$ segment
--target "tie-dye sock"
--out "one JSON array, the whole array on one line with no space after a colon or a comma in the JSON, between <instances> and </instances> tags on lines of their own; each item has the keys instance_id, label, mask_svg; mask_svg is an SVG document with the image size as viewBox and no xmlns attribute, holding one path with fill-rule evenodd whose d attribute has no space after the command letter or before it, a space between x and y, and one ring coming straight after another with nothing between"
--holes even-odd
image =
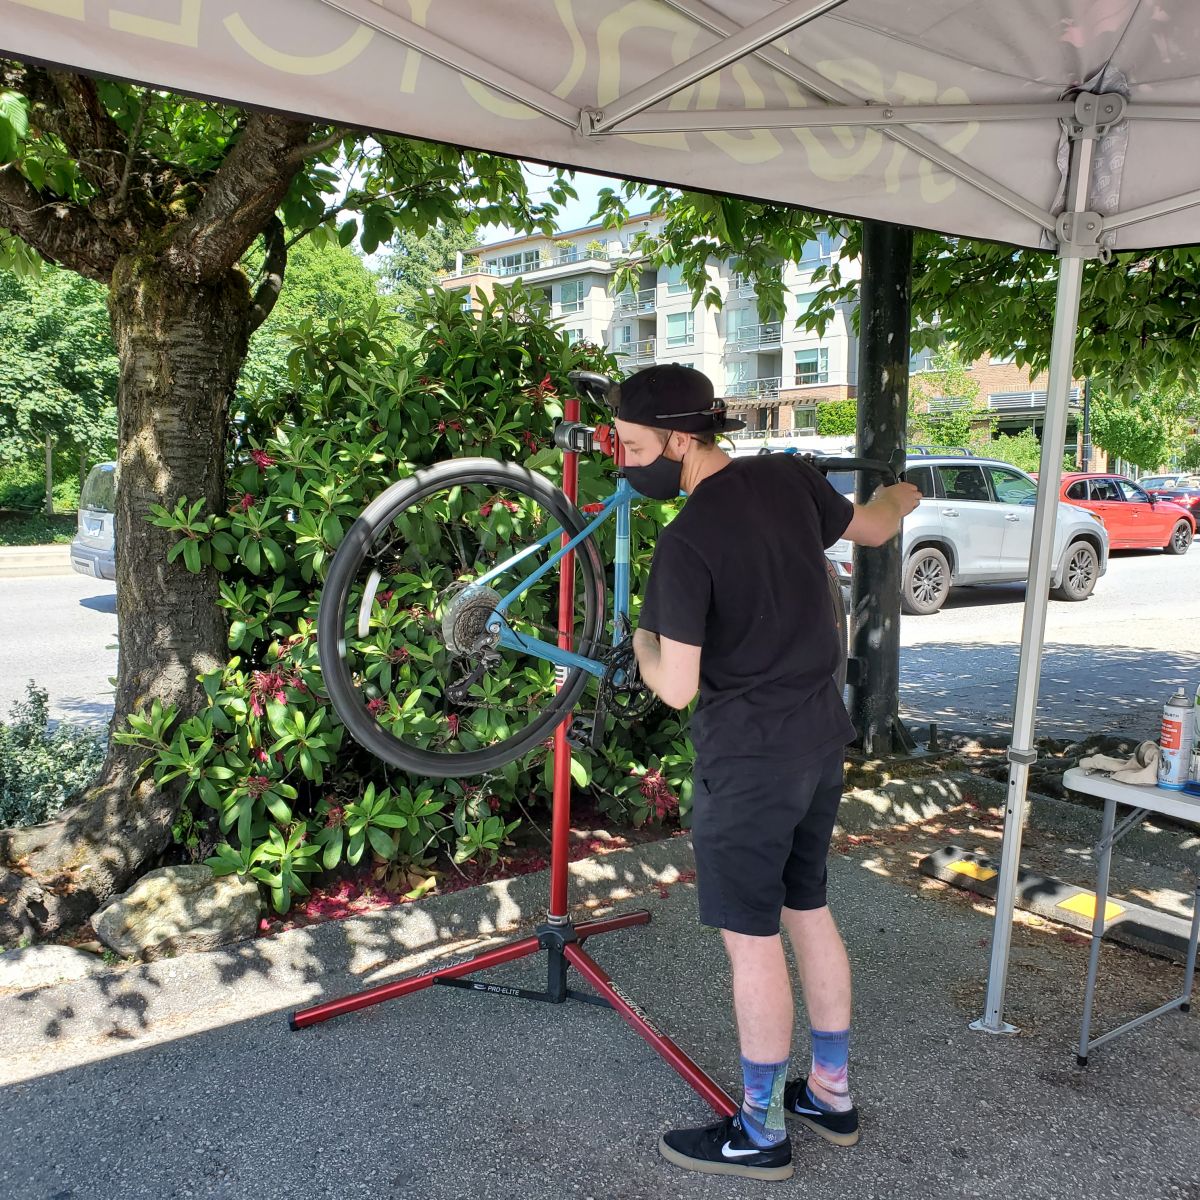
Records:
<instances>
[{"instance_id":1,"label":"tie-dye sock","mask_svg":"<svg viewBox=\"0 0 1200 1200\"><path fill-rule=\"evenodd\" d=\"M742 1124L751 1140L760 1146L765 1147L777 1144L785 1139L786 1135L783 1101L788 1060L767 1064L754 1063L743 1056L741 1060L745 1087L742 1111Z\"/></svg>"},{"instance_id":2,"label":"tie-dye sock","mask_svg":"<svg viewBox=\"0 0 1200 1200\"><path fill-rule=\"evenodd\" d=\"M807 1090L808 1097L816 1108L833 1112L843 1112L853 1108L848 1083L849 1029L838 1031L823 1031L811 1029L812 1061Z\"/></svg>"}]
</instances>

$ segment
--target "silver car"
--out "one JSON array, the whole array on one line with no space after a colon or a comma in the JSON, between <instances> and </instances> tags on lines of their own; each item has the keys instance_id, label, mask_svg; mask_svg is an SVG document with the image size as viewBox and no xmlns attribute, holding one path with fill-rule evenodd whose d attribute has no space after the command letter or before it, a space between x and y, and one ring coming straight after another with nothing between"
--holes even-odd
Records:
<instances>
[{"instance_id":1,"label":"silver car","mask_svg":"<svg viewBox=\"0 0 1200 1200\"><path fill-rule=\"evenodd\" d=\"M903 523L901 605L906 614L929 615L941 609L952 587L1026 581L1028 573L1037 485L1027 474L1004 462L967 456L923 454L908 457L905 478L917 486L925 498ZM1108 565L1109 539L1102 521L1088 510L1059 502L1055 532L1051 594L1056 600L1085 601ZM851 578L851 544L842 540L826 551L843 581ZM847 495L853 490L852 476L834 472L830 481Z\"/></svg>"},{"instance_id":2,"label":"silver car","mask_svg":"<svg viewBox=\"0 0 1200 1200\"><path fill-rule=\"evenodd\" d=\"M117 466L116 462L105 462L91 468L81 491L76 535L70 546L71 565L76 572L96 578L115 580L115 535L114 524Z\"/></svg>"}]
</instances>

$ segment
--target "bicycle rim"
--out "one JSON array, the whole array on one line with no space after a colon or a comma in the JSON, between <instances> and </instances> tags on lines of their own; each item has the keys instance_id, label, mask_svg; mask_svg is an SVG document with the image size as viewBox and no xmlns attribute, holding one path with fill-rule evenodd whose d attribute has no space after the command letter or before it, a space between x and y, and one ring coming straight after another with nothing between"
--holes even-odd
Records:
<instances>
[{"instance_id":1,"label":"bicycle rim","mask_svg":"<svg viewBox=\"0 0 1200 1200\"><path fill-rule=\"evenodd\" d=\"M318 647L323 675L334 709L356 741L374 755L401 769L429 777L470 776L498 769L546 740L577 703L591 677L581 667L564 668L560 687L551 663L525 651L496 647L480 678L463 694L453 694L483 663L481 653L471 653L495 612L495 603L559 549L559 537L488 582L477 581L517 553L560 529L574 536L585 526L582 516L548 480L515 464L477 458L438 464L392 486L368 506L351 527L331 562L318 612ZM593 538L575 548L574 651L594 657L604 609L604 574ZM503 613L504 626L515 636L557 643L559 569L556 565Z\"/></svg>"}]
</instances>

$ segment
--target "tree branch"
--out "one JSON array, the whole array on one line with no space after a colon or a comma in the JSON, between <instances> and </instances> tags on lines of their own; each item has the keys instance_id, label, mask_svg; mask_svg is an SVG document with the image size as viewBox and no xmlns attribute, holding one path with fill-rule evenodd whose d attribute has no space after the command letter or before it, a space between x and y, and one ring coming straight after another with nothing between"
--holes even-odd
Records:
<instances>
[{"instance_id":1,"label":"tree branch","mask_svg":"<svg viewBox=\"0 0 1200 1200\"><path fill-rule=\"evenodd\" d=\"M86 210L37 190L11 166L0 167L0 225L25 241L46 259L103 283L108 284L121 249L118 243Z\"/></svg>"},{"instance_id":2,"label":"tree branch","mask_svg":"<svg viewBox=\"0 0 1200 1200\"><path fill-rule=\"evenodd\" d=\"M138 146L144 121L149 105L149 92L143 92L134 127L128 139L123 172L112 206L114 211L119 211L124 205L131 177L133 164L138 152Z\"/></svg>"},{"instance_id":3,"label":"tree branch","mask_svg":"<svg viewBox=\"0 0 1200 1200\"><path fill-rule=\"evenodd\" d=\"M298 164L337 145L347 137L349 130L345 129L338 129L334 133L310 143L306 142L293 153Z\"/></svg>"},{"instance_id":4,"label":"tree branch","mask_svg":"<svg viewBox=\"0 0 1200 1200\"><path fill-rule=\"evenodd\" d=\"M302 166L303 156L296 153L312 133L313 125L272 114L257 112L249 114L242 133L206 186L205 194L192 219L181 226L166 250L167 262L183 277L197 283L218 278L236 263L255 238L264 231Z\"/></svg>"},{"instance_id":5,"label":"tree branch","mask_svg":"<svg viewBox=\"0 0 1200 1200\"><path fill-rule=\"evenodd\" d=\"M287 259L287 244L285 240L283 223L273 214L263 232L266 245L266 256L262 270L262 281L256 290L252 302L248 322L248 332L252 333L262 325L273 310L283 285Z\"/></svg>"},{"instance_id":6,"label":"tree branch","mask_svg":"<svg viewBox=\"0 0 1200 1200\"><path fill-rule=\"evenodd\" d=\"M111 194L119 184L118 159L126 148L125 138L120 128L104 108L93 80L86 76L67 72L49 71L48 76L60 104L60 116L57 131L79 164L81 172L101 194Z\"/></svg>"}]
</instances>

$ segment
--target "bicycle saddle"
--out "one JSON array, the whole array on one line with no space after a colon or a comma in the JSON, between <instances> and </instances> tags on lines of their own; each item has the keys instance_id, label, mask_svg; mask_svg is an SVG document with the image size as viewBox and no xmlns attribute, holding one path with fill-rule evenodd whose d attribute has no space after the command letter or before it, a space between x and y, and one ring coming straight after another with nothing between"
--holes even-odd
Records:
<instances>
[{"instance_id":1,"label":"bicycle saddle","mask_svg":"<svg viewBox=\"0 0 1200 1200\"><path fill-rule=\"evenodd\" d=\"M581 396L605 405L609 405L609 394L614 385L612 380L601 374L589 371L573 371L568 373L568 378Z\"/></svg>"}]
</instances>

